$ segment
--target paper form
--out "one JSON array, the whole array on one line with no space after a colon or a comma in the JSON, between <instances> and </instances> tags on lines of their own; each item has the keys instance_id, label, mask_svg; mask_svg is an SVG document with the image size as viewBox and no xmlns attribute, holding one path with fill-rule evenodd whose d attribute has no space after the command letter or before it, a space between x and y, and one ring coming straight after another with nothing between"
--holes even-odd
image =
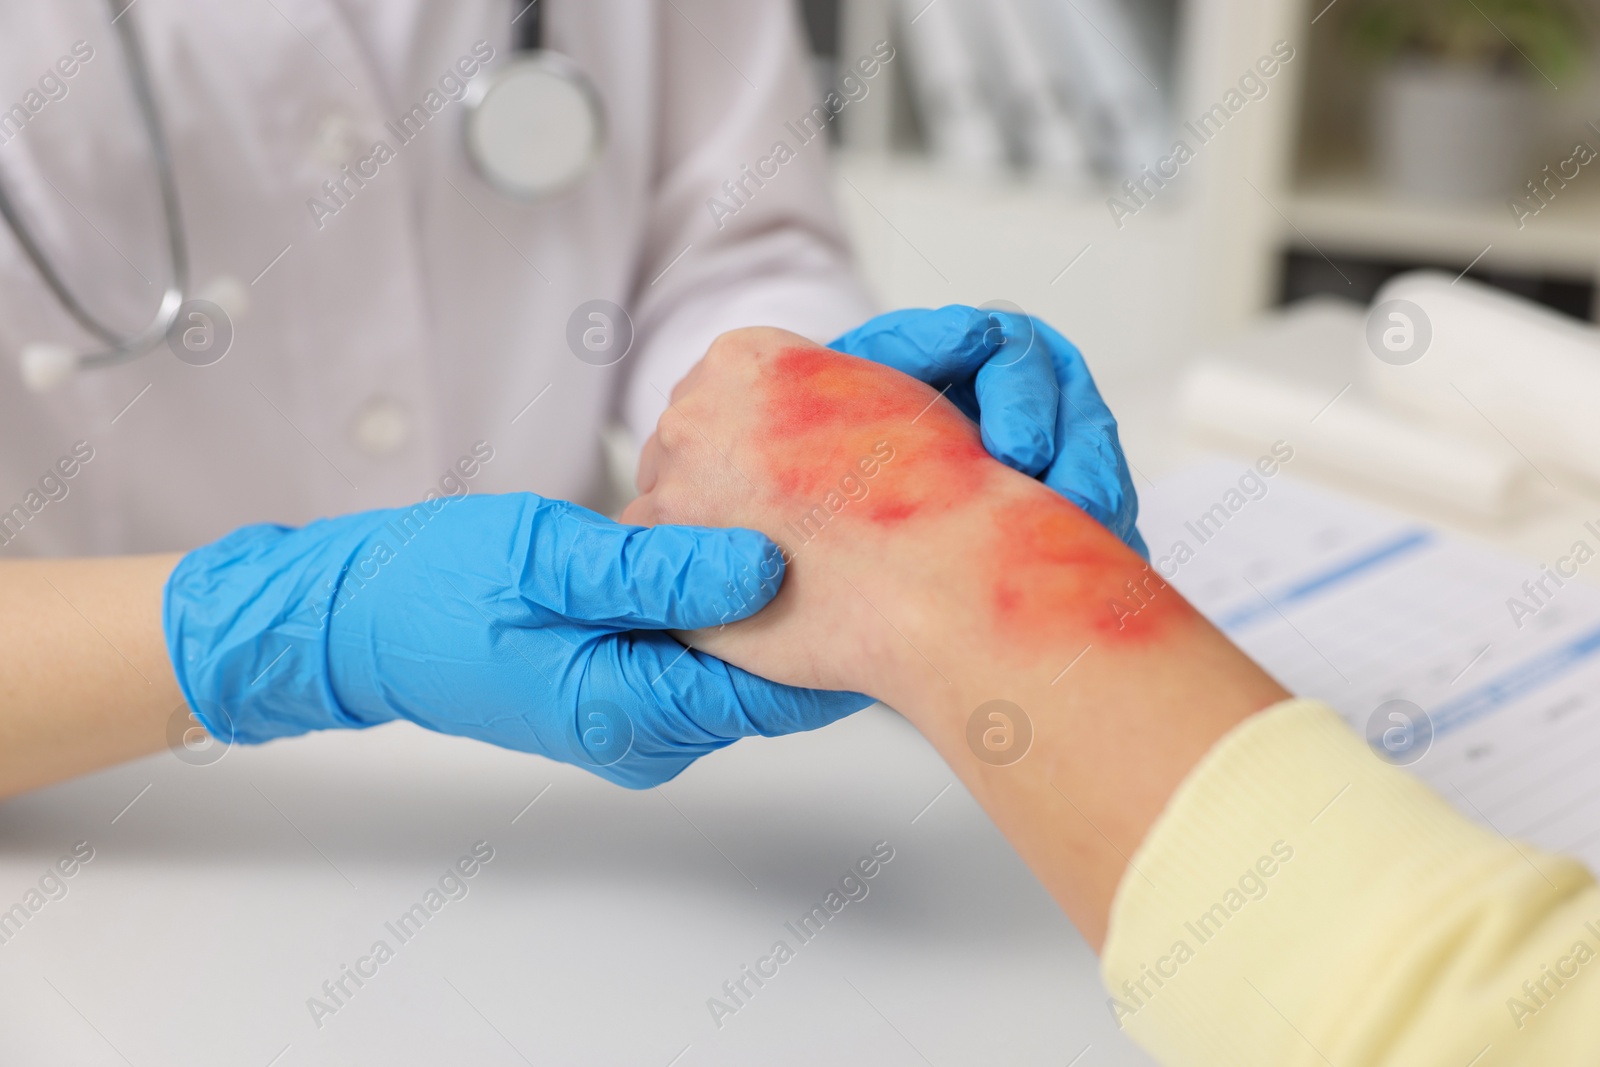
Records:
<instances>
[{"instance_id":1,"label":"paper form","mask_svg":"<svg viewBox=\"0 0 1600 1067\"><path fill-rule=\"evenodd\" d=\"M1279 473L1270 478L1245 478L1251 464L1218 460L1178 472L1141 495L1141 527L1161 574L1292 692L1328 701L1364 736L1375 711L1389 699L1409 700L1424 710L1433 732L1431 747L1407 767L1471 817L1509 837L1579 857L1593 870L1600 870L1600 584L1600 518L1572 529L1573 555L1540 562L1506 555ZM1576 580L1553 572L1556 563Z\"/></svg>"}]
</instances>

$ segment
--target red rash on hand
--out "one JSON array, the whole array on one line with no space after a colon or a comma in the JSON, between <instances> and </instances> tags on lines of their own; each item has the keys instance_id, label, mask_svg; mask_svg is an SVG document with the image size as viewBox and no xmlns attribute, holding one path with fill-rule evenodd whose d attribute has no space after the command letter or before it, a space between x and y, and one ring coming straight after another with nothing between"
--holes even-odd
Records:
<instances>
[{"instance_id":1,"label":"red rash on hand","mask_svg":"<svg viewBox=\"0 0 1600 1067\"><path fill-rule=\"evenodd\" d=\"M995 470L974 425L933 389L891 368L822 348L795 345L781 351L764 369L765 421L757 443L778 490L802 510L816 506L850 476L862 481L857 465L885 442L894 452L865 483L867 492L848 506L853 513L881 525L893 525L960 499L975 491Z\"/></svg>"},{"instance_id":2,"label":"red rash on hand","mask_svg":"<svg viewBox=\"0 0 1600 1067\"><path fill-rule=\"evenodd\" d=\"M763 423L757 437L758 449L785 507L798 517L841 500L841 479L853 478L867 490L835 509L886 528L952 508L1014 473L989 456L973 423L933 389L895 370L823 348L797 345L782 350L762 369ZM1032 655L1042 649L1070 650L1084 643L1111 645L1154 642L1176 624L1199 618L1194 609L1140 558L1074 504L1040 485L1033 492L1008 493L993 514L994 530L986 545L975 547L967 571L988 589L992 627ZM886 441L894 452L865 479L856 465Z\"/></svg>"},{"instance_id":3,"label":"red rash on hand","mask_svg":"<svg viewBox=\"0 0 1600 1067\"><path fill-rule=\"evenodd\" d=\"M1196 610L1153 569L1077 506L1053 493L1029 494L996 510L996 527L984 557L992 593L992 607L996 628L1032 650L1041 643L1069 646L1075 641L1113 645L1150 643L1166 635L1171 626L1200 618Z\"/></svg>"}]
</instances>

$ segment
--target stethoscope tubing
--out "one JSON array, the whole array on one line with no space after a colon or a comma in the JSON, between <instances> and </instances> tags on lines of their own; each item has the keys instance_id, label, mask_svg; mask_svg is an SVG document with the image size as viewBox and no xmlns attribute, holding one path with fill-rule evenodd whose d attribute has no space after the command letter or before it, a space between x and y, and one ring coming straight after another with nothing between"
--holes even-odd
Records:
<instances>
[{"instance_id":1,"label":"stethoscope tubing","mask_svg":"<svg viewBox=\"0 0 1600 1067\"><path fill-rule=\"evenodd\" d=\"M18 209L14 199L0 181L0 212L24 253L64 310L88 332L109 346L108 350L81 355L77 364L83 368L110 366L138 358L162 344L176 319L188 293L189 267L187 244L172 157L154 97L145 54L133 19L116 9L118 0L105 0L129 73L135 104L151 150L165 222L170 279L154 318L142 331L123 336L92 313L68 285Z\"/></svg>"},{"instance_id":2,"label":"stethoscope tubing","mask_svg":"<svg viewBox=\"0 0 1600 1067\"><path fill-rule=\"evenodd\" d=\"M108 346L105 350L72 357L74 369L107 367L136 359L158 348L168 337L189 297L190 265L187 240L173 160L139 33L122 0L105 0L126 63L134 100L149 145L164 218L170 277L154 317L142 331L124 335L96 316L72 289L21 212L0 175L0 215L12 231L22 251L60 305L85 331ZM605 139L606 119L603 101L578 66L565 57L542 49L544 0L519 5L521 10L513 20L517 52L526 68L542 71L576 89L591 120L592 139L585 158L575 158L571 176L530 190L499 174L464 143L467 155L485 181L508 198L526 201L542 199L566 191L581 181L597 161ZM474 87L466 103L469 115L477 112L490 86Z\"/></svg>"}]
</instances>

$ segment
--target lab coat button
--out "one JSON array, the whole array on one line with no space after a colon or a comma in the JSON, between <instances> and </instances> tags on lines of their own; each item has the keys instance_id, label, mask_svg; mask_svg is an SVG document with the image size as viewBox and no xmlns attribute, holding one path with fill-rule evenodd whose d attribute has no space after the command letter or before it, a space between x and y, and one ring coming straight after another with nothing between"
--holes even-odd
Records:
<instances>
[{"instance_id":1,"label":"lab coat button","mask_svg":"<svg viewBox=\"0 0 1600 1067\"><path fill-rule=\"evenodd\" d=\"M391 455L400 450L411 437L411 419L405 408L395 401L384 398L373 398L359 413L353 426L353 437L358 448L371 457L380 458Z\"/></svg>"},{"instance_id":2,"label":"lab coat button","mask_svg":"<svg viewBox=\"0 0 1600 1067\"><path fill-rule=\"evenodd\" d=\"M355 124L343 113L334 112L325 117L317 128L313 143L313 154L320 163L331 168L338 168L350 162L360 147L358 143L359 132Z\"/></svg>"}]
</instances>

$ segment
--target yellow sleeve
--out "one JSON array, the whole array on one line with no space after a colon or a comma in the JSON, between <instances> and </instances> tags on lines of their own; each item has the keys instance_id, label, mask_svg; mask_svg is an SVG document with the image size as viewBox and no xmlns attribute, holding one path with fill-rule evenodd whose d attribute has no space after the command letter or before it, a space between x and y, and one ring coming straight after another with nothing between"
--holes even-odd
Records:
<instances>
[{"instance_id":1,"label":"yellow sleeve","mask_svg":"<svg viewBox=\"0 0 1600 1067\"><path fill-rule=\"evenodd\" d=\"M1131 861L1114 900L1102 962L1110 1009L1122 1028L1167 1066L1457 1067L1523 1064L1559 1067L1600 1062L1600 889L1578 861L1537 851L1470 822L1412 776L1385 764L1324 704L1296 699L1253 716L1220 741L1186 779Z\"/></svg>"}]
</instances>

